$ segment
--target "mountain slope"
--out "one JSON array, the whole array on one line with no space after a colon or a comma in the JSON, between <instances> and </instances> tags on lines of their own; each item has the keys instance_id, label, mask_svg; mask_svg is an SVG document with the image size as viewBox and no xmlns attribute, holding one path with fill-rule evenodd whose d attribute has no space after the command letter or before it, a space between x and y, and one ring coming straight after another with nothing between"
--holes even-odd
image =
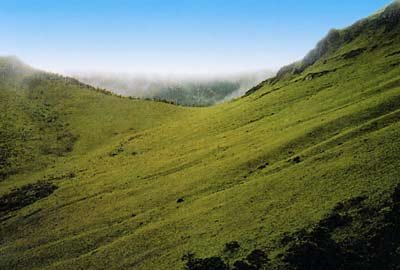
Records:
<instances>
[{"instance_id":1,"label":"mountain slope","mask_svg":"<svg viewBox=\"0 0 400 270\"><path fill-rule=\"evenodd\" d=\"M375 269L380 265L384 268L395 269L400 243L393 229L399 226L398 203L400 131L400 34L398 4L393 4L382 12L355 25L365 25L354 32L354 26L328 37L329 43L337 44L300 63L301 69L284 68L275 78L266 81L238 100L208 108L188 108L111 96L77 84L62 84L63 80L40 79L40 87L30 88L38 96L36 105L49 100L75 139L72 150L33 172L27 170L8 175L0 185L3 198L17 197L10 189L17 185L22 194L27 183L49 182L58 188L37 196L38 200L2 214L0 236L0 266L5 269L182 269L185 262L180 261L183 255L193 252L195 256L186 256L188 269L211 269L211 262L222 267L220 257L231 266L240 259L242 266L264 258L260 255L243 260L255 248L269 254L271 268L299 269L336 269L340 263L342 269ZM209 268L194 268L194 264L208 264ZM19 107L8 101L9 112ZM19 102L27 98L26 94L14 98ZM15 91L23 91L19 85Z\"/></svg>"},{"instance_id":2,"label":"mountain slope","mask_svg":"<svg viewBox=\"0 0 400 270\"><path fill-rule=\"evenodd\" d=\"M141 130L161 122L166 118L170 118L185 109L165 104L158 104L151 102L123 99L108 92L90 87L73 79L36 71L28 67L24 66L15 59L1 58L3 76L8 79L0 81L2 112L1 110L2 139L2 162L7 166L2 166L2 173L3 177L22 170L32 170L32 166L41 168L56 157L65 156L68 152L85 153L121 133L136 130Z\"/></svg>"}]
</instances>

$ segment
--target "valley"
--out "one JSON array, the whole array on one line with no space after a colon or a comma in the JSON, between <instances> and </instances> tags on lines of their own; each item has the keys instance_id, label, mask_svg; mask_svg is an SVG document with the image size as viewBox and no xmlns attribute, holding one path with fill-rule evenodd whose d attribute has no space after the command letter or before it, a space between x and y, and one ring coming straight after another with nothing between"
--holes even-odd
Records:
<instances>
[{"instance_id":1,"label":"valley","mask_svg":"<svg viewBox=\"0 0 400 270\"><path fill-rule=\"evenodd\" d=\"M118 96L107 90L96 88L72 78L43 72L27 66L16 58L0 57L0 177L0 269L147 269L317 269L377 269L387 262L384 269L397 269L399 260L399 240L395 228L399 225L400 81L400 4L396 2L383 10L345 29L333 30L301 61L281 69L274 78L267 79L238 99L207 107L190 107ZM388 253L372 253L357 246L383 245L389 239Z\"/></svg>"}]
</instances>

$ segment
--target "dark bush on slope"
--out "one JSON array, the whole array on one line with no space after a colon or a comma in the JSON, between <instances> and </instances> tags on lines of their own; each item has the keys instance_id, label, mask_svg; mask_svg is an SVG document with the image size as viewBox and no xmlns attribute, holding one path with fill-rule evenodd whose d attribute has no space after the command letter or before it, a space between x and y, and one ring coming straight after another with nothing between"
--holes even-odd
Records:
<instances>
[{"instance_id":1,"label":"dark bush on slope","mask_svg":"<svg viewBox=\"0 0 400 270\"><path fill-rule=\"evenodd\" d=\"M308 269L322 270L337 269L349 270L352 269L394 269L399 269L400 261L400 236L399 232L400 224L400 186L396 186L391 199L386 202L374 207L367 206L366 197L358 197L343 203L337 205L329 216L320 221L310 232L301 231L291 236L287 251L283 257L283 260L286 264L287 269L303 270ZM341 237L342 234L347 237Z\"/></svg>"},{"instance_id":2,"label":"dark bush on slope","mask_svg":"<svg viewBox=\"0 0 400 270\"><path fill-rule=\"evenodd\" d=\"M229 268L227 264L219 257L199 258L195 258L194 254L191 253L186 255L181 258L185 261L186 261L184 270L228 270Z\"/></svg>"},{"instance_id":3,"label":"dark bush on slope","mask_svg":"<svg viewBox=\"0 0 400 270\"><path fill-rule=\"evenodd\" d=\"M182 260L186 262L184 270L248 270L265 270L269 269L269 265L270 261L266 253L259 249L255 249L247 255L245 259L235 261L232 267L229 266L229 262L226 262L220 257L215 256L206 258L196 258L193 253L189 253L183 256ZM237 241L233 241L229 243L235 243L238 245ZM240 247L238 247L234 250L236 250Z\"/></svg>"},{"instance_id":4,"label":"dark bush on slope","mask_svg":"<svg viewBox=\"0 0 400 270\"><path fill-rule=\"evenodd\" d=\"M232 253L236 252L240 248L240 244L236 241L232 241L225 244L225 246L224 251L228 253Z\"/></svg>"},{"instance_id":5,"label":"dark bush on slope","mask_svg":"<svg viewBox=\"0 0 400 270\"><path fill-rule=\"evenodd\" d=\"M58 188L54 184L46 182L36 182L38 183L25 185L19 188L15 189L8 193L0 197L0 216L4 215L12 211L15 211L33 203L43 198L47 197L54 192Z\"/></svg>"},{"instance_id":6,"label":"dark bush on slope","mask_svg":"<svg viewBox=\"0 0 400 270\"><path fill-rule=\"evenodd\" d=\"M233 270L264 270L269 269L269 264L270 260L265 252L259 249L255 249L244 259L246 260L240 260L236 261L233 265Z\"/></svg>"},{"instance_id":7,"label":"dark bush on slope","mask_svg":"<svg viewBox=\"0 0 400 270\"><path fill-rule=\"evenodd\" d=\"M400 185L394 189L392 196L388 200L373 207L367 203L368 197L356 197L344 202L337 204L329 215L318 222L310 231L304 230L285 236L282 240L282 244L285 248L286 252L278 257L282 269L297 270L334 270L338 269L347 270L370 270L379 269L398 270L400 263L400 235L398 230L400 226ZM211 270L215 269L250 270L260 270L271 269L270 260L265 252L260 249L255 249L242 260L235 261L231 267L221 257L195 258L194 254L189 254L182 257L186 261L185 270Z\"/></svg>"}]
</instances>

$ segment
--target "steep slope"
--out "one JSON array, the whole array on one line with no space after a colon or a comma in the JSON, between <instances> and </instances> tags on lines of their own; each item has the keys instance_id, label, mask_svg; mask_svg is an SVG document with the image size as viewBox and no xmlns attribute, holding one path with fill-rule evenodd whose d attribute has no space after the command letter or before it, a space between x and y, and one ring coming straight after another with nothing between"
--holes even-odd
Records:
<instances>
[{"instance_id":1,"label":"steep slope","mask_svg":"<svg viewBox=\"0 0 400 270\"><path fill-rule=\"evenodd\" d=\"M188 269L224 269L226 261L238 269L262 269L265 259L263 251L270 257L269 267L283 269L371 269L395 269L400 243L395 230L399 225L399 187L400 117L400 46L399 5L395 3L380 13L328 37L329 48L302 62L300 69L284 68L277 77L261 84L242 99L208 108L187 109L166 104L132 100L111 96L78 86L56 86L48 79L42 79L45 92L34 92L55 102L51 107L60 111L70 133L77 137L73 150L50 165L32 173L28 171L8 176L0 185L3 198L15 198L40 180L56 186L45 186L46 191L4 213L1 218L0 267L6 269L182 269L185 263ZM11 192L13 185L21 189ZM186 262L180 260L185 253Z\"/></svg>"}]
</instances>

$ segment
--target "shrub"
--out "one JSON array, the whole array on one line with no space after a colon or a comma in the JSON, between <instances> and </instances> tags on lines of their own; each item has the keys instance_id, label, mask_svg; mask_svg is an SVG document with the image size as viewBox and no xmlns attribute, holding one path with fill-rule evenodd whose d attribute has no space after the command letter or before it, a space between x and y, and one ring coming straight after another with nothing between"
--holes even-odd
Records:
<instances>
[{"instance_id":1,"label":"shrub","mask_svg":"<svg viewBox=\"0 0 400 270\"><path fill-rule=\"evenodd\" d=\"M190 253L186 255L181 258L186 261L185 268L183 269L188 270L229 270L229 268L227 264L219 257L212 257L201 259L203 258L195 258L194 253Z\"/></svg>"},{"instance_id":2,"label":"shrub","mask_svg":"<svg viewBox=\"0 0 400 270\"><path fill-rule=\"evenodd\" d=\"M237 251L240 247L239 243L236 241L232 241L225 244L224 252L231 253L233 253Z\"/></svg>"},{"instance_id":3,"label":"shrub","mask_svg":"<svg viewBox=\"0 0 400 270\"><path fill-rule=\"evenodd\" d=\"M392 194L391 199L372 206L365 204L366 197L357 197L342 203L338 204L328 216L320 221L310 232L305 231L301 231L293 235L289 241L284 237L288 247L286 252L283 256L283 261L287 263L287 268L299 270L304 269L326 270L333 269L351 270L356 269L399 269L400 261L400 236L398 228L400 227L400 213L399 209L400 191L400 186L397 186ZM347 235L344 239L333 237L335 235Z\"/></svg>"},{"instance_id":4,"label":"shrub","mask_svg":"<svg viewBox=\"0 0 400 270\"><path fill-rule=\"evenodd\" d=\"M236 261L233 265L233 270L257 270L254 266L250 265L244 261L240 260Z\"/></svg>"},{"instance_id":5,"label":"shrub","mask_svg":"<svg viewBox=\"0 0 400 270\"><path fill-rule=\"evenodd\" d=\"M17 189L12 190L11 192L0 197L0 216L16 210L20 209L37 201L38 200L46 197L53 193L58 187L51 183L45 182L36 182L38 183L25 185Z\"/></svg>"},{"instance_id":6,"label":"shrub","mask_svg":"<svg viewBox=\"0 0 400 270\"><path fill-rule=\"evenodd\" d=\"M183 203L184 201L184 199L183 198L179 198L175 201L178 203Z\"/></svg>"},{"instance_id":7,"label":"shrub","mask_svg":"<svg viewBox=\"0 0 400 270\"><path fill-rule=\"evenodd\" d=\"M256 267L256 269L263 269L263 267L265 268L268 264L269 263L269 259L265 252L259 249L254 249L246 258L246 260L252 265Z\"/></svg>"}]
</instances>

